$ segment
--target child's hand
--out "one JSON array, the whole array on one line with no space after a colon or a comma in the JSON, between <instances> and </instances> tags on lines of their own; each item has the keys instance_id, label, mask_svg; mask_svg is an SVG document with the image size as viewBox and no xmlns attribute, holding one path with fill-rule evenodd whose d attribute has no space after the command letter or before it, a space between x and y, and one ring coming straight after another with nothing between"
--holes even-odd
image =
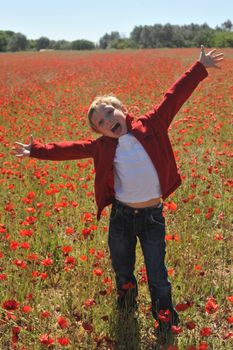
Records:
<instances>
[{"instance_id":1,"label":"child's hand","mask_svg":"<svg viewBox=\"0 0 233 350\"><path fill-rule=\"evenodd\" d=\"M201 63L206 67L204 68L208 68L212 67L220 69L219 65L218 67L218 63L219 63L224 59L223 54L224 53L220 53L216 55L214 55L216 49L211 50L211 51L206 54L205 51L204 47L205 46L201 45L201 50L199 60L200 64Z\"/></svg>"},{"instance_id":2,"label":"child's hand","mask_svg":"<svg viewBox=\"0 0 233 350\"><path fill-rule=\"evenodd\" d=\"M28 144L24 144L19 142L15 142L15 146L12 148L16 157L25 157L30 156L31 148L31 146L33 142L33 136L31 135L30 139L30 143Z\"/></svg>"}]
</instances>

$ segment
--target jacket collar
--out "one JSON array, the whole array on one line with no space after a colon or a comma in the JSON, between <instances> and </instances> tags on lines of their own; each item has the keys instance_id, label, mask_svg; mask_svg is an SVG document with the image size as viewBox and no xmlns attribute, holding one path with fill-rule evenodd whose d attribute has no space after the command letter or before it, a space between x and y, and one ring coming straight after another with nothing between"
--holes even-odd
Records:
<instances>
[{"instance_id":1,"label":"jacket collar","mask_svg":"<svg viewBox=\"0 0 233 350\"><path fill-rule=\"evenodd\" d=\"M146 138L152 134L152 130L149 128L142 125L143 124L136 120L135 120L132 114L127 113L126 116L126 123L128 132L132 133L133 135L137 136L138 139ZM116 146L118 142L118 139L112 138L108 136L102 136L106 143L110 145L111 144Z\"/></svg>"}]
</instances>

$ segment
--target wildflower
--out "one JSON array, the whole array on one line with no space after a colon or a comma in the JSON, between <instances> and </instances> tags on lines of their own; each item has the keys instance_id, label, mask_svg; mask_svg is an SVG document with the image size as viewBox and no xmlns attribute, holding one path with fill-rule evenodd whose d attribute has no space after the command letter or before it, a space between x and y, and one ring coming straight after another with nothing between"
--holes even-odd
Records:
<instances>
[{"instance_id":1,"label":"wildflower","mask_svg":"<svg viewBox=\"0 0 233 350\"><path fill-rule=\"evenodd\" d=\"M66 346L70 344L70 340L67 338L63 336L64 337L61 337L57 338L57 342L62 346Z\"/></svg>"},{"instance_id":2,"label":"wildflower","mask_svg":"<svg viewBox=\"0 0 233 350\"><path fill-rule=\"evenodd\" d=\"M198 350L204 350L208 349L208 344L205 342L201 342L199 345Z\"/></svg>"},{"instance_id":3,"label":"wildflower","mask_svg":"<svg viewBox=\"0 0 233 350\"><path fill-rule=\"evenodd\" d=\"M53 344L54 343L54 339L47 334L42 334L39 338L41 344L47 346L49 346Z\"/></svg>"},{"instance_id":4,"label":"wildflower","mask_svg":"<svg viewBox=\"0 0 233 350\"><path fill-rule=\"evenodd\" d=\"M5 303L4 301L2 305L3 309L4 309L8 311L14 311L18 309L19 305L19 303L17 301L13 300L9 300L11 299L5 301Z\"/></svg>"},{"instance_id":5,"label":"wildflower","mask_svg":"<svg viewBox=\"0 0 233 350\"><path fill-rule=\"evenodd\" d=\"M206 337L210 336L212 333L212 332L211 328L207 327L202 327L200 331L200 335Z\"/></svg>"},{"instance_id":6,"label":"wildflower","mask_svg":"<svg viewBox=\"0 0 233 350\"><path fill-rule=\"evenodd\" d=\"M182 328L178 326L172 325L171 328L172 333L177 335L182 333L183 329Z\"/></svg>"},{"instance_id":7,"label":"wildflower","mask_svg":"<svg viewBox=\"0 0 233 350\"><path fill-rule=\"evenodd\" d=\"M91 233L91 229L89 228L85 228L82 230L82 234L86 239Z\"/></svg>"},{"instance_id":8,"label":"wildflower","mask_svg":"<svg viewBox=\"0 0 233 350\"><path fill-rule=\"evenodd\" d=\"M170 211L174 211L173 212L177 210L177 204L176 204L173 202L167 202L169 203L164 203L165 208Z\"/></svg>"},{"instance_id":9,"label":"wildflower","mask_svg":"<svg viewBox=\"0 0 233 350\"><path fill-rule=\"evenodd\" d=\"M42 260L41 264L45 266L49 266L53 264L53 260L51 258L47 258L43 260Z\"/></svg>"},{"instance_id":10,"label":"wildflower","mask_svg":"<svg viewBox=\"0 0 233 350\"><path fill-rule=\"evenodd\" d=\"M58 316L57 322L62 329L68 328L69 326L69 325L68 321L65 317L61 316L59 318Z\"/></svg>"},{"instance_id":11,"label":"wildflower","mask_svg":"<svg viewBox=\"0 0 233 350\"><path fill-rule=\"evenodd\" d=\"M85 308L88 308L96 304L95 300L91 298L88 298L84 303Z\"/></svg>"},{"instance_id":12,"label":"wildflower","mask_svg":"<svg viewBox=\"0 0 233 350\"><path fill-rule=\"evenodd\" d=\"M28 230L23 229L25 230L20 230L20 235L22 236L26 236L31 237L32 236L34 231L32 230L34 229L26 229Z\"/></svg>"},{"instance_id":13,"label":"wildflower","mask_svg":"<svg viewBox=\"0 0 233 350\"><path fill-rule=\"evenodd\" d=\"M227 321L229 324L233 324L233 316L229 316L228 318L227 316Z\"/></svg>"},{"instance_id":14,"label":"wildflower","mask_svg":"<svg viewBox=\"0 0 233 350\"><path fill-rule=\"evenodd\" d=\"M18 247L19 243L16 241L11 241L10 244L10 248L9 246L10 250L16 250Z\"/></svg>"},{"instance_id":15,"label":"wildflower","mask_svg":"<svg viewBox=\"0 0 233 350\"><path fill-rule=\"evenodd\" d=\"M215 299L211 297L210 296L207 300L206 304L205 305L205 310L208 314L212 314L216 312L218 309L218 304L217 304Z\"/></svg>"},{"instance_id":16,"label":"wildflower","mask_svg":"<svg viewBox=\"0 0 233 350\"><path fill-rule=\"evenodd\" d=\"M233 295L229 296L226 297L227 301L230 301L228 302L233 303Z\"/></svg>"},{"instance_id":17,"label":"wildflower","mask_svg":"<svg viewBox=\"0 0 233 350\"><path fill-rule=\"evenodd\" d=\"M82 255L78 258L83 262L87 261L87 259L88 259L86 255Z\"/></svg>"},{"instance_id":18,"label":"wildflower","mask_svg":"<svg viewBox=\"0 0 233 350\"><path fill-rule=\"evenodd\" d=\"M2 280L6 280L7 279L7 275L5 274L0 274L0 282Z\"/></svg>"},{"instance_id":19,"label":"wildflower","mask_svg":"<svg viewBox=\"0 0 233 350\"><path fill-rule=\"evenodd\" d=\"M20 245L21 248L26 250L27 249L31 248L30 247L30 244L27 242L21 242Z\"/></svg>"},{"instance_id":20,"label":"wildflower","mask_svg":"<svg viewBox=\"0 0 233 350\"><path fill-rule=\"evenodd\" d=\"M73 265L74 266L76 262L76 259L75 258L71 256L68 256L66 257L64 263L65 261L65 264Z\"/></svg>"},{"instance_id":21,"label":"wildflower","mask_svg":"<svg viewBox=\"0 0 233 350\"><path fill-rule=\"evenodd\" d=\"M171 320L171 315L170 310L166 309L168 310L160 310L159 312L159 316L158 314L159 320L160 320L165 323L169 323Z\"/></svg>"},{"instance_id":22,"label":"wildflower","mask_svg":"<svg viewBox=\"0 0 233 350\"><path fill-rule=\"evenodd\" d=\"M13 264L16 265L16 266L22 268L20 269L25 269L27 267L27 263L26 262L22 260L17 259L13 261Z\"/></svg>"},{"instance_id":23,"label":"wildflower","mask_svg":"<svg viewBox=\"0 0 233 350\"><path fill-rule=\"evenodd\" d=\"M63 246L62 248L62 252L64 255L69 253L73 250L71 246Z\"/></svg>"},{"instance_id":24,"label":"wildflower","mask_svg":"<svg viewBox=\"0 0 233 350\"><path fill-rule=\"evenodd\" d=\"M28 193L27 196L28 199L34 199L35 197L35 192L32 191Z\"/></svg>"},{"instance_id":25,"label":"wildflower","mask_svg":"<svg viewBox=\"0 0 233 350\"><path fill-rule=\"evenodd\" d=\"M47 273L41 273L40 276L41 279L44 280L48 277Z\"/></svg>"},{"instance_id":26,"label":"wildflower","mask_svg":"<svg viewBox=\"0 0 233 350\"><path fill-rule=\"evenodd\" d=\"M196 326L194 322L193 321L189 321L186 323L186 327L190 330L193 330Z\"/></svg>"},{"instance_id":27,"label":"wildflower","mask_svg":"<svg viewBox=\"0 0 233 350\"><path fill-rule=\"evenodd\" d=\"M103 272L103 270L101 269L96 268L94 269L93 270L93 275L98 276L102 276Z\"/></svg>"},{"instance_id":28,"label":"wildflower","mask_svg":"<svg viewBox=\"0 0 233 350\"><path fill-rule=\"evenodd\" d=\"M24 305L23 307L22 305L22 312L27 313L31 312L32 311L32 307L28 305Z\"/></svg>"},{"instance_id":29,"label":"wildflower","mask_svg":"<svg viewBox=\"0 0 233 350\"><path fill-rule=\"evenodd\" d=\"M177 304L176 307L175 307L178 312L187 310L190 306L190 304L186 303L179 303L181 304Z\"/></svg>"},{"instance_id":30,"label":"wildflower","mask_svg":"<svg viewBox=\"0 0 233 350\"><path fill-rule=\"evenodd\" d=\"M74 228L70 227L67 227L65 231L66 236L67 235L71 235L74 234L75 230L74 232Z\"/></svg>"}]
</instances>

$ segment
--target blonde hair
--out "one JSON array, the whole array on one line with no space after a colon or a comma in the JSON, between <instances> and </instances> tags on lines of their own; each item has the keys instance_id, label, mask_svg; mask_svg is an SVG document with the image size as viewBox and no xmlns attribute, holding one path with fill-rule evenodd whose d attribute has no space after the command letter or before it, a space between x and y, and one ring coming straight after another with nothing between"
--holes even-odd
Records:
<instances>
[{"instance_id":1,"label":"blonde hair","mask_svg":"<svg viewBox=\"0 0 233 350\"><path fill-rule=\"evenodd\" d=\"M98 131L92 121L92 118L93 114L97 109L97 107L103 103L108 105L112 105L115 108L119 110L123 110L123 105L121 101L113 95L104 95L100 96L97 96L92 103L89 108L88 113L88 117L89 123L91 127L94 131Z\"/></svg>"}]
</instances>

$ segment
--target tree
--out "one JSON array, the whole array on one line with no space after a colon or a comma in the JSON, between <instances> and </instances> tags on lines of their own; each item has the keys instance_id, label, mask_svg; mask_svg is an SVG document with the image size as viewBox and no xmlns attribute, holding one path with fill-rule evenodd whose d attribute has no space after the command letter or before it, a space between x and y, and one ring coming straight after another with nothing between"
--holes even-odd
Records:
<instances>
[{"instance_id":1,"label":"tree","mask_svg":"<svg viewBox=\"0 0 233 350\"><path fill-rule=\"evenodd\" d=\"M152 29L152 26L145 25L142 30L140 34L140 39L139 39L140 41L139 42L141 47L144 48L149 48L153 47L151 38L150 34Z\"/></svg>"},{"instance_id":2,"label":"tree","mask_svg":"<svg viewBox=\"0 0 233 350\"><path fill-rule=\"evenodd\" d=\"M111 44L110 48L118 49L135 48L133 49L137 48L137 44L132 39L124 38L126 39L120 38L122 39L115 40L111 42Z\"/></svg>"},{"instance_id":3,"label":"tree","mask_svg":"<svg viewBox=\"0 0 233 350\"><path fill-rule=\"evenodd\" d=\"M93 42L87 40L81 39L83 40L77 40L72 42L72 49L75 50L91 50L95 48L95 46Z\"/></svg>"},{"instance_id":4,"label":"tree","mask_svg":"<svg viewBox=\"0 0 233 350\"><path fill-rule=\"evenodd\" d=\"M111 47L111 43L116 40L119 40L120 39L120 35L119 32L114 31L114 32L109 33L111 34L106 33L103 37L100 38L99 43L100 48L104 49L109 48Z\"/></svg>"},{"instance_id":5,"label":"tree","mask_svg":"<svg viewBox=\"0 0 233 350\"><path fill-rule=\"evenodd\" d=\"M209 27L205 22L203 25L200 25L193 38L192 43L193 45L191 46L200 47L201 44L203 44L207 47L209 47L213 46L213 36L214 30Z\"/></svg>"},{"instance_id":6,"label":"tree","mask_svg":"<svg viewBox=\"0 0 233 350\"><path fill-rule=\"evenodd\" d=\"M22 51L26 50L28 42L26 36L20 33L14 33L9 40L8 45L9 50L14 52L18 51Z\"/></svg>"},{"instance_id":7,"label":"tree","mask_svg":"<svg viewBox=\"0 0 233 350\"><path fill-rule=\"evenodd\" d=\"M139 45L140 41L140 38L141 32L143 28L143 26L141 25L139 26L135 26L133 30L130 34L130 39L131 39Z\"/></svg>"},{"instance_id":8,"label":"tree","mask_svg":"<svg viewBox=\"0 0 233 350\"><path fill-rule=\"evenodd\" d=\"M54 46L54 49L59 50L71 50L72 46L72 43L68 41L64 40L60 40L56 41L56 42Z\"/></svg>"},{"instance_id":9,"label":"tree","mask_svg":"<svg viewBox=\"0 0 233 350\"><path fill-rule=\"evenodd\" d=\"M221 27L222 25L223 30L230 31L232 30L233 26L232 22L228 19L228 20L223 23L222 23Z\"/></svg>"},{"instance_id":10,"label":"tree","mask_svg":"<svg viewBox=\"0 0 233 350\"><path fill-rule=\"evenodd\" d=\"M214 34L213 41L213 45L211 46L218 47L233 47L233 32L229 32L220 30L219 31L215 31Z\"/></svg>"},{"instance_id":11,"label":"tree","mask_svg":"<svg viewBox=\"0 0 233 350\"><path fill-rule=\"evenodd\" d=\"M46 37L41 37L37 40L36 45L36 47L38 51L42 49L48 49L50 45L50 40Z\"/></svg>"},{"instance_id":12,"label":"tree","mask_svg":"<svg viewBox=\"0 0 233 350\"><path fill-rule=\"evenodd\" d=\"M4 31L0 31L0 52L3 52L7 50L8 37L7 36L5 32Z\"/></svg>"}]
</instances>

